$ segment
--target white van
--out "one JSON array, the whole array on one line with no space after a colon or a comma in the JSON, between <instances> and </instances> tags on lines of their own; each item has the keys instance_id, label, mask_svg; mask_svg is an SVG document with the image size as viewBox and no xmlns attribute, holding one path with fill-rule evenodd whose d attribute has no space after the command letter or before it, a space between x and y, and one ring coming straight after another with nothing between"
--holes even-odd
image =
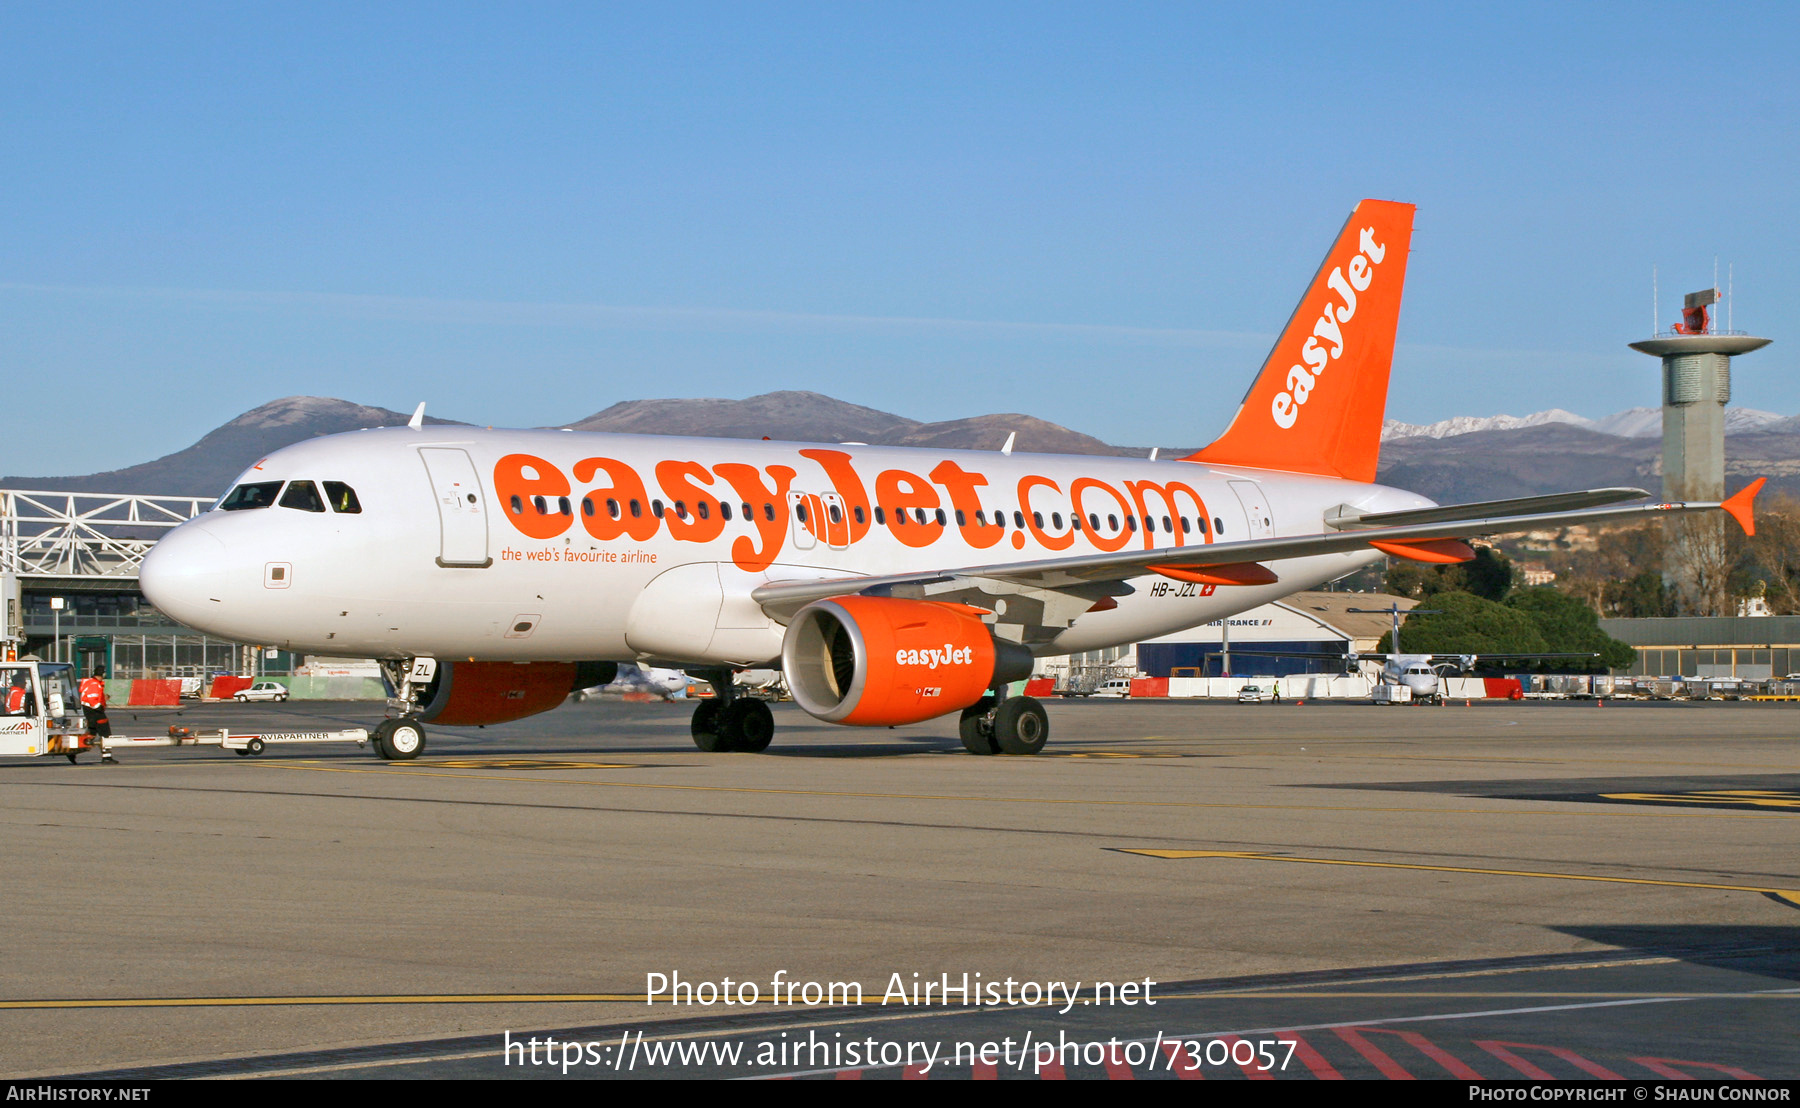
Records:
<instances>
[{"instance_id":1,"label":"white van","mask_svg":"<svg viewBox=\"0 0 1800 1108\"><path fill-rule=\"evenodd\" d=\"M1132 682L1130 678L1115 678L1107 681L1096 688L1090 695L1096 697L1111 697L1126 698L1131 695L1131 686Z\"/></svg>"}]
</instances>

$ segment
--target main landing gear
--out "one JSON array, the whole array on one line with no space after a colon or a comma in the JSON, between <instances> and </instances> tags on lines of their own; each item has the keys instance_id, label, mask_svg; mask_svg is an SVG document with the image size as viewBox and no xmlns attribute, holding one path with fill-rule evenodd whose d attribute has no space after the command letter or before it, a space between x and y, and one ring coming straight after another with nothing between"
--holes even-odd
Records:
<instances>
[{"instance_id":1,"label":"main landing gear","mask_svg":"<svg viewBox=\"0 0 1800 1108\"><path fill-rule=\"evenodd\" d=\"M1029 755L1041 752L1049 736L1047 713L1037 699L1022 696L1003 699L989 695L964 710L958 723L964 749L973 754L984 755L998 754Z\"/></svg>"},{"instance_id":2,"label":"main landing gear","mask_svg":"<svg viewBox=\"0 0 1800 1108\"><path fill-rule=\"evenodd\" d=\"M702 701L696 708L691 724L692 735L698 748L707 752L737 752L756 753L767 749L774 736L774 722L772 712L767 703L759 699L736 695L732 671L726 670L695 673L710 683L715 691L715 698Z\"/></svg>"}]
</instances>

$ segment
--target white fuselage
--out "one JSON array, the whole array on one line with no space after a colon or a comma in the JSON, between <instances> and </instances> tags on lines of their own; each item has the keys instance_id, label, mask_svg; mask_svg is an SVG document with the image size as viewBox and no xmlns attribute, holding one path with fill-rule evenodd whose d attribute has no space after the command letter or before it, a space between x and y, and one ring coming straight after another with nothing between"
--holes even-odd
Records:
<instances>
[{"instance_id":1,"label":"white fuselage","mask_svg":"<svg viewBox=\"0 0 1800 1108\"><path fill-rule=\"evenodd\" d=\"M1325 513L1342 505L1370 514L1429 505L1416 493L1331 478L1133 459L669 437L435 427L370 430L315 439L276 451L243 475L238 484L304 482L351 487L360 512L279 506L211 511L171 531L147 557L141 579L146 596L171 618L211 634L295 651L390 658L655 661L689 665L767 665L779 656L783 631L750 596L765 582L968 568L1091 553L1320 533ZM1280 583L1254 586L1198 586L1147 574L1113 607L1089 612L1033 650L1050 655L1122 644L1206 623L1346 574L1381 557L1365 550L1268 563Z\"/></svg>"},{"instance_id":2,"label":"white fuselage","mask_svg":"<svg viewBox=\"0 0 1800 1108\"><path fill-rule=\"evenodd\" d=\"M1414 699L1434 699L1440 694L1441 680L1439 672L1432 665L1432 655L1398 655L1388 659L1383 666L1382 679L1387 683L1408 686Z\"/></svg>"}]
</instances>

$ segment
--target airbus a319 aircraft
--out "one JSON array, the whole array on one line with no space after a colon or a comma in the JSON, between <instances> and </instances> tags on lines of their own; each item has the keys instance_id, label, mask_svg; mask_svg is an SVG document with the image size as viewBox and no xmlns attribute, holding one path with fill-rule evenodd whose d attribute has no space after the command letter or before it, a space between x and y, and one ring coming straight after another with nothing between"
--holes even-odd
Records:
<instances>
[{"instance_id":1,"label":"airbus a319 aircraft","mask_svg":"<svg viewBox=\"0 0 1800 1108\"><path fill-rule=\"evenodd\" d=\"M1468 535L1725 508L1748 529L1755 486L1726 502L1620 506L1617 489L1449 507L1374 481L1414 207L1367 199L1351 215L1224 434L1194 455L1169 461L547 431L401 426L324 437L277 450L246 471L215 508L169 532L142 564L142 591L166 615L206 633L295 651L380 658L395 694L373 738L385 757L413 758L425 748L425 725L494 725L548 710L626 662L686 670L718 690L692 717L694 741L705 751L762 751L775 733L767 704L733 694L733 668L780 666L798 706L823 721L889 727L958 714L962 743L973 754L1035 754L1050 735L1042 705L1003 692L1041 657L1120 645L1210 622L1347 574L1385 555L1442 563L1469 559Z\"/></svg>"}]
</instances>

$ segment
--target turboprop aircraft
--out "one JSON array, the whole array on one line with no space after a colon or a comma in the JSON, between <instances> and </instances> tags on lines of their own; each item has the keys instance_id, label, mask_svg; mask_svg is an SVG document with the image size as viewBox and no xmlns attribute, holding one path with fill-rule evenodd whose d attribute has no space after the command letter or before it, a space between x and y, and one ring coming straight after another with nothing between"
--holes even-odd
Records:
<instances>
[{"instance_id":1,"label":"turboprop aircraft","mask_svg":"<svg viewBox=\"0 0 1800 1108\"><path fill-rule=\"evenodd\" d=\"M618 665L610 681L600 685L575 690L571 695L580 703L602 694L647 693L669 701L685 691L690 681L685 672L677 669L661 669L626 663Z\"/></svg>"},{"instance_id":2,"label":"turboprop aircraft","mask_svg":"<svg viewBox=\"0 0 1800 1108\"><path fill-rule=\"evenodd\" d=\"M1385 554L1437 563L1468 560L1467 536L1724 508L1749 529L1755 485L1724 503L1621 505L1611 489L1450 508L1374 481L1414 207L1366 199L1353 211L1223 436L1187 458L1159 460L458 427L403 426L321 437L278 450L248 469L213 509L170 531L142 563L142 591L167 616L210 634L294 651L379 658L395 692L375 745L388 758L414 758L425 746L424 725L490 725L544 712L628 662L687 671L718 690L695 709L691 734L703 751L762 751L775 733L767 704L734 692L733 668L780 666L796 704L821 721L891 727L957 714L962 743L973 754L1035 754L1050 734L1042 705L1004 690L1033 671L1034 658L1120 645L1207 623L1345 575ZM1170 400L1198 383L1170 380L1156 390Z\"/></svg>"},{"instance_id":3,"label":"turboprop aircraft","mask_svg":"<svg viewBox=\"0 0 1800 1108\"><path fill-rule=\"evenodd\" d=\"M1443 678L1451 673L1468 674L1478 665L1514 661L1574 660L1589 661L1599 656L1591 652L1433 653L1331 652L1238 650L1240 656L1322 659L1341 662L1349 674L1358 671L1364 662L1380 667L1375 678L1380 684L1407 687L1413 703L1440 703L1443 698ZM1408 610L1393 604L1383 609L1347 608L1347 612L1363 614L1389 614L1392 619L1391 644L1399 645L1401 633L1401 615L1437 614L1435 610L1416 608ZM1616 493L1623 498L1639 498L1647 495L1642 489L1593 490Z\"/></svg>"}]
</instances>

